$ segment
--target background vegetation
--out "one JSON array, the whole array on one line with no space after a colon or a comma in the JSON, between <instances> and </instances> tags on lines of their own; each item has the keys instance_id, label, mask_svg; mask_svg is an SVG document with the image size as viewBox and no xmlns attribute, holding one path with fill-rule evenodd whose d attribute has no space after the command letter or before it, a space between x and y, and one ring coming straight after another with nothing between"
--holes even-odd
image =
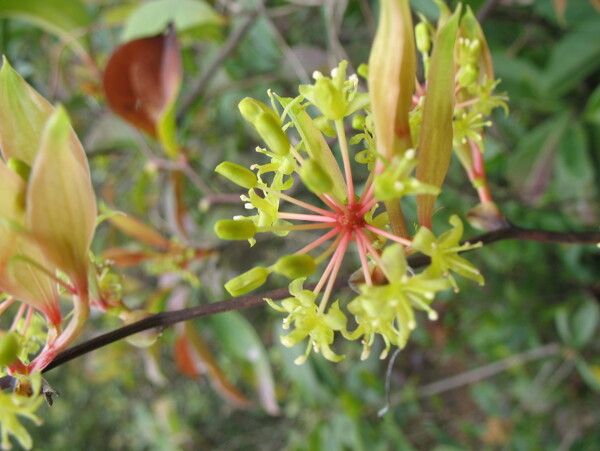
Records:
<instances>
[{"instance_id":1,"label":"background vegetation","mask_svg":"<svg viewBox=\"0 0 600 451\"><path fill-rule=\"evenodd\" d=\"M49 372L46 379L62 394L52 407L43 407L44 425L34 430L36 449L95 449L160 450L165 449L258 450L519 449L593 450L600 445L600 343L598 336L600 289L600 251L592 246L503 241L469 254L486 278L485 288L463 283L460 294L447 294L438 304L440 320L422 324L391 367L374 352L366 362L359 361L360 344L346 344L347 360L335 365L314 354L303 367L292 364L301 351L279 345L281 318L263 307L189 322L207 348L202 378L184 376L174 357L178 328L164 330L158 346L143 351L121 341ZM190 176L183 197L193 220L188 226L192 245L218 251L189 268L200 284L173 279L164 260L127 270L124 280L125 303L157 310L224 300L223 282L260 261L273 261L283 248L297 248L289 237L250 249L243 243L219 243L212 231L214 222L242 211L238 192L212 172L223 159L246 164L257 142L237 111L237 102L247 95L265 100L267 88L291 96L316 68L325 71L346 57L354 68L367 60L374 31L377 2L309 0L269 1L217 0L209 2L218 14L186 9L176 20L182 45L185 76L179 101L180 139L188 149ZM511 221L520 226L550 230L597 230L600 220L600 15L590 1L479 1L464 1L480 14L502 89L510 98L510 117L499 113L486 141L486 166L496 202ZM164 188L168 170L158 145L114 116L107 108L101 89L101 72L114 47L157 26L159 32L186 2L172 1L136 2L47 0L59 15L0 1L0 51L43 96L65 105L86 148L98 197L112 207L133 214L167 236L176 236L173 220L167 213L173 194ZM478 200L457 164L449 173L436 218L441 224L454 211L463 217ZM94 240L97 250L119 245L147 249L104 223ZM119 326L115 319L95 318L87 330L90 337ZM429 16L436 12L433 2L414 1L415 9ZM389 410L381 417L377 414L389 401ZM141 8L152 3L158 13ZM78 40L66 40L77 29Z\"/></svg>"}]
</instances>

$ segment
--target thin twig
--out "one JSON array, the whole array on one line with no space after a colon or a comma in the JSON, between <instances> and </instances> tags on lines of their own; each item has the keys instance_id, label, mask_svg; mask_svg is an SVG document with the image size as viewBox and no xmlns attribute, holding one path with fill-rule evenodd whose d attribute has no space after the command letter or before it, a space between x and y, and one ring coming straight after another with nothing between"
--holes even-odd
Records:
<instances>
[{"instance_id":1,"label":"thin twig","mask_svg":"<svg viewBox=\"0 0 600 451\"><path fill-rule=\"evenodd\" d=\"M183 101L177 116L177 123L180 123L195 103L204 93L213 77L215 76L227 58L236 48L253 25L258 17L259 11L255 10L248 14L245 22L237 29L229 35L227 40L215 58L199 79L195 87L190 93L186 100Z\"/></svg>"},{"instance_id":2,"label":"thin twig","mask_svg":"<svg viewBox=\"0 0 600 451\"><path fill-rule=\"evenodd\" d=\"M426 398L469 385L494 376L517 366L533 361L542 359L560 354L563 349L561 345L557 343L552 343L523 352L475 369L420 387L417 393L417 398ZM401 394L393 400L396 404L402 401Z\"/></svg>"},{"instance_id":3,"label":"thin twig","mask_svg":"<svg viewBox=\"0 0 600 451\"><path fill-rule=\"evenodd\" d=\"M136 333L153 328L163 329L176 323L229 311L238 310L255 307L264 304L264 298L270 298L274 300L280 300L289 296L288 289L279 289L259 294L243 296L220 302L193 307L180 310L160 313L102 335L61 352L44 371L48 371L75 358ZM556 232L539 230L525 229L509 224L506 228L501 229L474 237L468 241L472 243L481 242L486 245L499 241L511 239L526 241L534 241L551 243L590 244L600 243L600 232ZM429 257L422 255L415 255L408 258L409 267L416 268L429 264ZM334 288L340 288L348 285L349 275L337 277ZM316 283L304 286L309 290L315 287Z\"/></svg>"}]
</instances>

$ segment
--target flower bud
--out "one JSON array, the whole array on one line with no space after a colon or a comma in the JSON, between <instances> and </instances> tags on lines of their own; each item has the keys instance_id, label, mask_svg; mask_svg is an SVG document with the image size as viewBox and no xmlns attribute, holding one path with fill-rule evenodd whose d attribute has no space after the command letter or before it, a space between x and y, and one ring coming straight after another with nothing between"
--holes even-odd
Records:
<instances>
[{"instance_id":1,"label":"flower bud","mask_svg":"<svg viewBox=\"0 0 600 451\"><path fill-rule=\"evenodd\" d=\"M5 334L0 337L0 366L6 366L12 364L17 358L19 351L19 341L15 332L10 332Z\"/></svg>"},{"instance_id":2,"label":"flower bud","mask_svg":"<svg viewBox=\"0 0 600 451\"><path fill-rule=\"evenodd\" d=\"M323 115L317 117L313 120L317 128L325 135L332 138L336 137L337 134L330 119Z\"/></svg>"},{"instance_id":3,"label":"flower bud","mask_svg":"<svg viewBox=\"0 0 600 451\"><path fill-rule=\"evenodd\" d=\"M15 173L18 174L26 183L28 180L31 172L31 168L28 164L21 160L17 158L9 158L7 162L7 167Z\"/></svg>"},{"instance_id":4,"label":"flower bud","mask_svg":"<svg viewBox=\"0 0 600 451\"><path fill-rule=\"evenodd\" d=\"M238 296L243 295L263 285L266 281L269 274L269 270L263 267L256 267L232 279L225 284L225 289L233 296Z\"/></svg>"},{"instance_id":5,"label":"flower bud","mask_svg":"<svg viewBox=\"0 0 600 451\"><path fill-rule=\"evenodd\" d=\"M294 279L302 277L307 277L315 271L316 267L316 262L310 255L304 254L302 255L288 255L280 258L273 266L274 271L290 279Z\"/></svg>"},{"instance_id":6,"label":"flower bud","mask_svg":"<svg viewBox=\"0 0 600 451\"><path fill-rule=\"evenodd\" d=\"M249 97L245 97L242 101L239 102L238 107L242 115L247 122L254 126L256 121L260 114L267 113L276 116L274 112L264 103Z\"/></svg>"},{"instance_id":7,"label":"flower bud","mask_svg":"<svg viewBox=\"0 0 600 451\"><path fill-rule=\"evenodd\" d=\"M479 71L476 65L470 64L466 64L460 68L457 78L458 84L462 87L466 87L472 84L476 81L479 74Z\"/></svg>"},{"instance_id":8,"label":"flower bud","mask_svg":"<svg viewBox=\"0 0 600 451\"><path fill-rule=\"evenodd\" d=\"M243 219L241 220L226 219L218 221L215 225L214 230L219 238L227 240L244 240L252 238L256 232L256 226L252 221Z\"/></svg>"},{"instance_id":9,"label":"flower bud","mask_svg":"<svg viewBox=\"0 0 600 451\"><path fill-rule=\"evenodd\" d=\"M317 195L330 192L333 187L333 181L329 174L322 167L319 163L314 160L310 159L305 161L300 171L300 176L305 185L309 188L309 190Z\"/></svg>"},{"instance_id":10,"label":"flower bud","mask_svg":"<svg viewBox=\"0 0 600 451\"><path fill-rule=\"evenodd\" d=\"M152 346L156 341L159 335L159 331L153 328L139 332L127 337L126 340L129 344L139 348L146 348ZM121 319L123 320L123 325L127 325L135 323L153 315L151 313L141 310L133 310L135 311L126 312L121 315Z\"/></svg>"},{"instance_id":11,"label":"flower bud","mask_svg":"<svg viewBox=\"0 0 600 451\"><path fill-rule=\"evenodd\" d=\"M340 120L344 118L345 108L345 102L341 91L337 89L332 80L323 76L315 82L315 90L314 94L316 101L316 105L327 118L331 120Z\"/></svg>"},{"instance_id":12,"label":"flower bud","mask_svg":"<svg viewBox=\"0 0 600 451\"><path fill-rule=\"evenodd\" d=\"M282 130L278 120L269 113L264 112L259 114L254 123L255 128L272 152L273 152L279 155L287 155L289 152L291 144L285 132Z\"/></svg>"},{"instance_id":13,"label":"flower bud","mask_svg":"<svg viewBox=\"0 0 600 451\"><path fill-rule=\"evenodd\" d=\"M366 122L366 120L365 116L358 114L357 114L352 117L352 128L355 130L361 130L363 129Z\"/></svg>"},{"instance_id":14,"label":"flower bud","mask_svg":"<svg viewBox=\"0 0 600 451\"><path fill-rule=\"evenodd\" d=\"M250 170L244 167L231 162L223 162L215 168L215 172L223 176L234 183L244 188L249 189L254 188L258 182L256 175Z\"/></svg>"}]
</instances>

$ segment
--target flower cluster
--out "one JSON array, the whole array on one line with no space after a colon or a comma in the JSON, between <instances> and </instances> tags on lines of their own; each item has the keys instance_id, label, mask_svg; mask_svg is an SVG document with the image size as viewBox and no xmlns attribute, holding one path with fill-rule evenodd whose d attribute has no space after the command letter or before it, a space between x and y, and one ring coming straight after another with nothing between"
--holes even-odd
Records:
<instances>
[{"instance_id":1,"label":"flower cluster","mask_svg":"<svg viewBox=\"0 0 600 451\"><path fill-rule=\"evenodd\" d=\"M316 72L313 84L300 86L298 98L285 98L269 91L271 106L247 97L238 105L242 114L267 145L257 149L268 161L246 168L231 162L221 163L215 171L249 191L241 197L252 214L219 221L214 230L221 239L247 240L254 246L256 234L269 232L280 236L308 230L321 236L268 267L255 267L231 280L224 286L232 296L242 295L263 285L272 272L291 278L290 297L279 303L266 299L273 308L287 315L283 328L292 330L281 338L283 344L290 347L307 339L306 353L296 361L302 363L312 349L332 361L344 358L331 348L336 335L363 342L363 358L367 357L378 334L386 345L380 357L384 359L392 345L403 348L416 325L415 310L422 310L432 321L438 317L431 305L437 292L458 286L453 273L483 284L481 272L458 254L479 245L460 244L464 226L456 214L450 218L451 228L437 238L431 230L432 205L440 191L452 148L465 143L482 149L481 135L491 109L504 101L491 93L497 82L489 83L488 74L480 75L487 51L471 11L464 15L442 11L438 32L426 21L416 26L417 47L422 54L427 76L427 83L415 85L414 39L408 1L383 2L378 33L368 68L369 95L360 91L356 75L347 76L347 65L344 61L327 76ZM359 281L353 280L359 295L347 303L335 298L334 287L349 248L355 246L360 262ZM416 195L420 226L412 237L408 233L399 199ZM408 265L405 255L417 252L430 257L430 264L417 275ZM313 196L315 203L293 197L287 192L299 179ZM305 289L306 279L323 267L315 283ZM348 138L346 124L351 119L355 132ZM429 55L430 41L435 39L434 53ZM333 137L338 146L329 146ZM363 145L353 156L352 149ZM452 103L456 91L458 104Z\"/></svg>"}]
</instances>

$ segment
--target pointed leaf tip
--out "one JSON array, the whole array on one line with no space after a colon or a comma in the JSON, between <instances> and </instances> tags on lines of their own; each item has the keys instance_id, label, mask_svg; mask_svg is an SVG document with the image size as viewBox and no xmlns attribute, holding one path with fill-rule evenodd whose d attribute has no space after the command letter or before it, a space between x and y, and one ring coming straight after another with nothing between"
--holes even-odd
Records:
<instances>
[{"instance_id":1,"label":"pointed leaf tip","mask_svg":"<svg viewBox=\"0 0 600 451\"><path fill-rule=\"evenodd\" d=\"M81 165L79 152L71 147L71 129L68 116L64 108L58 107L48 120L42 136L39 152L32 167L27 194L27 211L26 224L48 259L71 278L76 286L82 289L87 288L88 251L94 231L96 214L96 202L87 166Z\"/></svg>"}]
</instances>

